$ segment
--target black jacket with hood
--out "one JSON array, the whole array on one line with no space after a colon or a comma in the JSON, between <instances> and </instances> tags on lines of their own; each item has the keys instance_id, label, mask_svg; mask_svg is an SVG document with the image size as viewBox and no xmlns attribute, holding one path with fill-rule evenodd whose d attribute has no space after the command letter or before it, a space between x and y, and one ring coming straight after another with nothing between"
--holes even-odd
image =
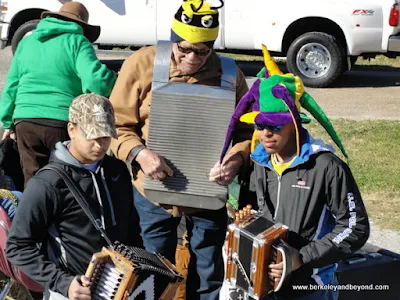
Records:
<instances>
[{"instance_id":1,"label":"black jacket with hood","mask_svg":"<svg viewBox=\"0 0 400 300\"><path fill-rule=\"evenodd\" d=\"M107 243L93 225L72 195L61 178L54 171L44 170L37 173L29 182L19 205L9 233L7 244L7 259L33 279L52 291L60 293L67 297L69 286L75 275L84 275L93 253L99 252ZM68 142L56 144L56 149L52 154L49 164L60 165L78 183L95 217L100 219L108 235L113 241L117 240L125 244L133 246L142 246L140 235L137 212L134 208L132 187L130 174L124 162L112 157L106 156L101 160L95 172L90 171L82 166L70 153L67 148ZM51 249L43 250L50 245L49 240L53 241ZM37 244L46 245L39 248Z\"/></svg>"},{"instance_id":2,"label":"black jacket with hood","mask_svg":"<svg viewBox=\"0 0 400 300\"><path fill-rule=\"evenodd\" d=\"M335 263L348 256L363 246L369 237L369 223L366 210L356 183L348 166L333 153L333 147L325 144L320 140L315 140L307 134L299 155L290 166L281 176L277 175L270 162L270 156L260 143L250 157L256 163L251 178L250 187L254 192L261 183L265 185L257 190L265 190L256 197L264 198L265 203L264 214L267 219L287 225L290 231L289 236L289 244L300 251L304 265L298 270L292 274L291 284L326 284L334 281Z\"/></svg>"}]
</instances>

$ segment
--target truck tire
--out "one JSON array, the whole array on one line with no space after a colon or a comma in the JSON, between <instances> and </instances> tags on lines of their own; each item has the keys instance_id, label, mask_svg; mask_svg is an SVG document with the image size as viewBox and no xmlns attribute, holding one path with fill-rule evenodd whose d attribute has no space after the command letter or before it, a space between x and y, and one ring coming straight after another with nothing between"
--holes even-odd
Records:
<instances>
[{"instance_id":1,"label":"truck tire","mask_svg":"<svg viewBox=\"0 0 400 300\"><path fill-rule=\"evenodd\" d=\"M20 42L25 36L30 34L36 27L38 23L40 20L35 19L27 22L21 25L15 32L11 41L11 46L13 54L14 54Z\"/></svg>"},{"instance_id":2,"label":"truck tire","mask_svg":"<svg viewBox=\"0 0 400 300\"><path fill-rule=\"evenodd\" d=\"M287 53L287 67L290 72L300 77L305 85L309 87L327 87L345 71L346 65L346 52L345 48L334 36L320 32L308 32L297 38L290 46Z\"/></svg>"}]
</instances>

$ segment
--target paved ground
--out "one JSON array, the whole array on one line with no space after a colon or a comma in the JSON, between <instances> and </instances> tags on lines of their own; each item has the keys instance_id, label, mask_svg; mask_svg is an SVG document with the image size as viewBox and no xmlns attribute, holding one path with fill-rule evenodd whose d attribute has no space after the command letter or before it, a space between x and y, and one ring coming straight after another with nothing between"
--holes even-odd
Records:
<instances>
[{"instance_id":1,"label":"paved ground","mask_svg":"<svg viewBox=\"0 0 400 300\"><path fill-rule=\"evenodd\" d=\"M400 120L400 71L388 68L371 71L371 69L359 67L354 71L349 72L343 75L333 88L319 89L315 89L307 88L307 90L317 101L330 118L342 118L360 120L367 119ZM372 224L372 230L369 242L395 252L400 253L400 233L392 230L382 230ZM10 64L11 56L11 52L8 48L7 50L0 51L0 91L3 89L5 77ZM240 65L248 78L249 85L254 81L253 77L260 68L260 64L253 64L248 63ZM110 60L121 59L121 56L101 55L99 57L104 60Z\"/></svg>"}]
</instances>

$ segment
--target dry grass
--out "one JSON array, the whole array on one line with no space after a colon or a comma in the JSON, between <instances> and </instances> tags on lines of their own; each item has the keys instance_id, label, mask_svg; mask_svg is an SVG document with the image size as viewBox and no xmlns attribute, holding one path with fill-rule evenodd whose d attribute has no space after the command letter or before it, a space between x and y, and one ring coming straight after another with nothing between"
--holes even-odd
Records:
<instances>
[{"instance_id":1,"label":"dry grass","mask_svg":"<svg viewBox=\"0 0 400 300\"><path fill-rule=\"evenodd\" d=\"M380 227L384 228L400 230L400 182L399 178L400 162L400 121L364 121L334 120L332 123L341 138L349 156L348 163L359 187L362 194L371 219ZM315 138L321 138L325 141L334 144L321 126L315 122L313 122L306 126Z\"/></svg>"},{"instance_id":2,"label":"dry grass","mask_svg":"<svg viewBox=\"0 0 400 300\"><path fill-rule=\"evenodd\" d=\"M400 192L380 191L382 192L376 192L364 193L363 197L365 202L366 207L371 219L373 220L374 224L377 224L380 228L396 230L400 230Z\"/></svg>"},{"instance_id":3,"label":"dry grass","mask_svg":"<svg viewBox=\"0 0 400 300\"><path fill-rule=\"evenodd\" d=\"M376 58L368 59L364 59L360 58L356 61L356 65L363 66L389 66L395 68L400 68L400 60L398 59L392 58L388 58L382 55L378 55Z\"/></svg>"}]
</instances>

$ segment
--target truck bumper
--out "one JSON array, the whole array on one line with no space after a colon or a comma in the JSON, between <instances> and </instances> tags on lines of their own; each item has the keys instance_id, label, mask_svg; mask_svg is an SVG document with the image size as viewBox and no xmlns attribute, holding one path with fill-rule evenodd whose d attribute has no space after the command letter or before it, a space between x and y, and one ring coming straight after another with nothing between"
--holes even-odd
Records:
<instances>
[{"instance_id":1,"label":"truck bumper","mask_svg":"<svg viewBox=\"0 0 400 300\"><path fill-rule=\"evenodd\" d=\"M393 52L400 52L400 34L396 35L389 37L388 46L388 51Z\"/></svg>"},{"instance_id":2,"label":"truck bumper","mask_svg":"<svg viewBox=\"0 0 400 300\"><path fill-rule=\"evenodd\" d=\"M7 23L0 22L0 49L4 49L6 47L8 40L8 38L9 26L11 26Z\"/></svg>"}]
</instances>

